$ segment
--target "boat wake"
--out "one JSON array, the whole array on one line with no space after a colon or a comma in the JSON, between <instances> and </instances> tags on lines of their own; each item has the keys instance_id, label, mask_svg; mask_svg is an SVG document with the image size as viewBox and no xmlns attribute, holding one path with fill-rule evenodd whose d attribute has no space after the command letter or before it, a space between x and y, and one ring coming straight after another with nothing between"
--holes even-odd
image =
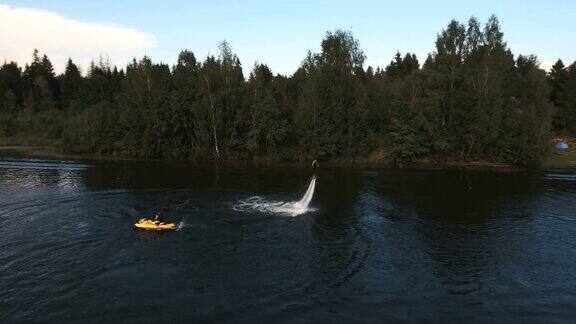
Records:
<instances>
[{"instance_id":1,"label":"boat wake","mask_svg":"<svg viewBox=\"0 0 576 324\"><path fill-rule=\"evenodd\" d=\"M260 196L254 196L239 202L231 208L234 210L243 212L250 211L256 211L266 213L271 213L282 214L290 216L297 216L315 210L309 206L314 194L316 182L316 178L314 176L310 182L307 191L299 201L292 202L278 201L272 201Z\"/></svg>"}]
</instances>

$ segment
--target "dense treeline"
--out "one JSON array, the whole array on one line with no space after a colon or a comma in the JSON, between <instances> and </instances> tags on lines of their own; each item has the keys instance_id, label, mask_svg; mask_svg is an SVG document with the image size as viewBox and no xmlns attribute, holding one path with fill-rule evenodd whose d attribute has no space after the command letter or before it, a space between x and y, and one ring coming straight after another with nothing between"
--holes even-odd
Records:
<instances>
[{"instance_id":1,"label":"dense treeline","mask_svg":"<svg viewBox=\"0 0 576 324\"><path fill-rule=\"evenodd\" d=\"M534 56L514 56L507 47L497 19L492 16L483 27L472 17L466 26L454 20L437 36L435 52L429 54L422 66L414 54L397 55L385 69L364 67L365 56L358 42L348 31L329 32L323 40L320 53L308 53L297 71L291 76L276 75L264 64L255 64L246 80L240 62L226 42L221 43L219 56L209 56L200 63L191 51L182 51L175 66L152 62L148 57L133 61L122 71L102 60L91 64L85 76L70 59L64 73L56 76L49 58L34 51L32 63L22 69L14 63L5 63L0 70L0 137L17 142L39 143L52 142L69 151L162 158L189 157L303 159L309 158L336 159L354 159L366 156L375 150L384 150L397 162L425 156L464 161L473 160L505 161L517 164L539 164L550 145L550 130L576 135L576 62L567 68L559 60L547 76Z\"/></svg>"}]
</instances>

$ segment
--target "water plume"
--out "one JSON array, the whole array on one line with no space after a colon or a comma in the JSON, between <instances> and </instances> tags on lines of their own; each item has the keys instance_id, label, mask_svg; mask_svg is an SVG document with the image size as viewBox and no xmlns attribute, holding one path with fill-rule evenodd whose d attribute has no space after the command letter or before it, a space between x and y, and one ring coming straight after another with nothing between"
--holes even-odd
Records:
<instances>
[{"instance_id":1,"label":"water plume","mask_svg":"<svg viewBox=\"0 0 576 324\"><path fill-rule=\"evenodd\" d=\"M254 196L240 202L232 207L235 211L257 211L267 213L277 213L292 216L300 215L313 210L310 206L315 191L316 181L316 177L312 177L312 178L306 191L300 200L293 202L271 201L259 196Z\"/></svg>"}]
</instances>

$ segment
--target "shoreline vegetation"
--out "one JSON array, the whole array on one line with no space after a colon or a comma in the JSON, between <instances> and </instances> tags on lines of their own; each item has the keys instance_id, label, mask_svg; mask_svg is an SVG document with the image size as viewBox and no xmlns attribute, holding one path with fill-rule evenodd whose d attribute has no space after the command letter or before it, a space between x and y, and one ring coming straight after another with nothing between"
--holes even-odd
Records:
<instances>
[{"instance_id":1,"label":"shoreline vegetation","mask_svg":"<svg viewBox=\"0 0 576 324\"><path fill-rule=\"evenodd\" d=\"M468 170L514 172L528 170L527 166L520 166L508 163L488 161L462 161L437 159L426 157L403 163L395 161L380 149L365 157L359 159L344 161L335 160L329 161L322 161L322 166L341 167L353 166L360 167L374 167L432 170ZM160 161L214 163L218 162L227 163L246 163L277 164L308 167L312 160L288 161L277 160L265 157L261 158L239 159L223 159L219 160L206 158L181 158L169 159L159 158L155 159L115 155L107 155L88 153L76 153L63 151L52 145L17 145L0 142L0 152L13 151L28 156L55 158L121 161ZM576 149L572 148L562 152L557 151L548 155L539 167L545 169L559 169L576 170Z\"/></svg>"},{"instance_id":2,"label":"shoreline vegetation","mask_svg":"<svg viewBox=\"0 0 576 324\"><path fill-rule=\"evenodd\" d=\"M506 172L517 172L528 171L526 167L510 164L486 161L452 161L437 159L424 158L404 163L399 163L378 153L361 159L345 161L322 161L322 167L363 167L398 168L410 170L460 170ZM202 158L156 159L136 157L72 153L61 151L51 146L6 146L0 145L0 153L8 151L19 153L29 157L111 161L142 161L175 162L205 164L218 163L226 164L285 165L301 167L310 167L310 161L281 161L268 158L236 159L219 159L221 160ZM545 169L565 169L576 170L576 150L569 151L552 155L543 162L541 167Z\"/></svg>"},{"instance_id":3,"label":"shoreline vegetation","mask_svg":"<svg viewBox=\"0 0 576 324\"><path fill-rule=\"evenodd\" d=\"M576 135L576 61L567 67L559 60L548 73L541 69L535 55L514 55L505 42L498 20L493 16L482 26L473 16L465 25L453 19L437 36L435 50L421 63L414 53L398 53L386 68L364 66L365 55L351 32L339 30L328 32L322 41L320 53L307 52L299 69L292 76L276 75L264 64L255 63L246 79L240 61L226 41L220 43L220 53L201 62L188 49L180 52L176 66L152 62L149 58L135 59L125 68L112 67L104 58L92 63L85 76L70 58L64 73L56 76L49 58L34 49L32 62L23 68L11 61L0 66L0 147L15 146L21 151L88 158L134 158L154 160L208 161L213 160L303 164L316 159L325 165L358 165L415 168L518 170L536 167L555 168L576 168L573 148L563 153L555 152L552 134L567 136Z\"/></svg>"}]
</instances>

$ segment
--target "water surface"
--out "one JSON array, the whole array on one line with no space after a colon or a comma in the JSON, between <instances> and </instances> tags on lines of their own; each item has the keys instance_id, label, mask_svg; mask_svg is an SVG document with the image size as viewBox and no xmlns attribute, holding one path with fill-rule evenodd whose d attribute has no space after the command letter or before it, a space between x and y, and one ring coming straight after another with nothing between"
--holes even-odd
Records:
<instances>
[{"instance_id":1,"label":"water surface","mask_svg":"<svg viewBox=\"0 0 576 324\"><path fill-rule=\"evenodd\" d=\"M309 168L238 165L201 165L185 162L129 162L58 160L3 154L0 158L0 322L28 321L137 322L205 321L210 322L380 322L384 320L481 321L571 321L576 314L576 174L571 172L505 173L439 171L409 171L350 168L323 168L318 171L313 201L304 213L290 213L278 207L301 200L313 174ZM154 233L133 230L133 224L141 217L153 215L158 210L166 210L169 220L183 224L178 232Z\"/></svg>"}]
</instances>

